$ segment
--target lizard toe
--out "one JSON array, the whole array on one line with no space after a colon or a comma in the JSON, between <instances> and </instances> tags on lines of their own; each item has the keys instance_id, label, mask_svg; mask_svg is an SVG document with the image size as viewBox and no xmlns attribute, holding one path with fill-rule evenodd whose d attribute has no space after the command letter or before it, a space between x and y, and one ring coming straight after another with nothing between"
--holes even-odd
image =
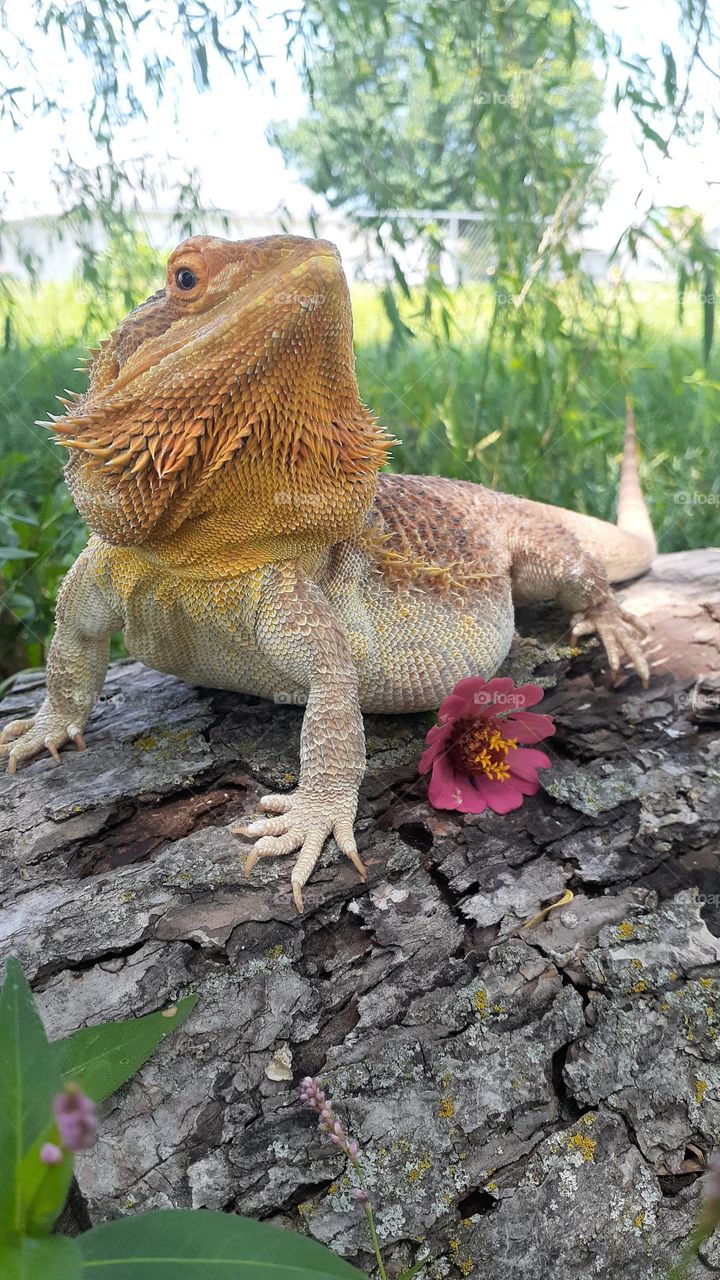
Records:
<instances>
[{"instance_id":1,"label":"lizard toe","mask_svg":"<svg viewBox=\"0 0 720 1280\"><path fill-rule=\"evenodd\" d=\"M0 747L21 736L31 729L33 724L33 720L18 720L10 721L0 732ZM0 755L7 755L8 749L0 750Z\"/></svg>"},{"instance_id":2,"label":"lizard toe","mask_svg":"<svg viewBox=\"0 0 720 1280\"><path fill-rule=\"evenodd\" d=\"M650 632L645 622L626 610L611 598L594 606L583 613L574 614L571 619L571 633L573 641L585 635L597 634L605 650L613 685L617 680L623 655L627 657L646 688L649 680L649 667L641 648L642 642Z\"/></svg>"},{"instance_id":3,"label":"lizard toe","mask_svg":"<svg viewBox=\"0 0 720 1280\"><path fill-rule=\"evenodd\" d=\"M280 814L286 813L291 806L292 802L292 798L290 794L286 793L274 793L260 798L258 802L258 807L267 811Z\"/></svg>"},{"instance_id":4,"label":"lizard toe","mask_svg":"<svg viewBox=\"0 0 720 1280\"><path fill-rule=\"evenodd\" d=\"M240 825L235 829L242 834L252 837L262 837L283 835L288 832L289 819L285 815L272 818L262 818Z\"/></svg>"},{"instance_id":5,"label":"lizard toe","mask_svg":"<svg viewBox=\"0 0 720 1280\"><path fill-rule=\"evenodd\" d=\"M245 864L245 873L248 878L258 860L262 858L281 856L294 852L302 842L302 838L291 832L284 835L266 835L259 839L249 854Z\"/></svg>"},{"instance_id":6,"label":"lizard toe","mask_svg":"<svg viewBox=\"0 0 720 1280\"><path fill-rule=\"evenodd\" d=\"M300 787L293 794L265 797L263 801L282 801L284 812L275 816L241 822L233 828L233 832L258 839L246 861L245 870L248 876L260 858L285 855L300 849L291 877L293 897L298 911L303 911L303 889L317 863L327 839L332 835L340 849L352 862L362 879L366 878L366 871L358 852L353 833L353 826L357 805L357 791L352 787L343 787L331 795Z\"/></svg>"},{"instance_id":7,"label":"lizard toe","mask_svg":"<svg viewBox=\"0 0 720 1280\"><path fill-rule=\"evenodd\" d=\"M18 764L30 760L47 750L57 766L61 763L60 749L72 740L78 750L85 750L87 746L82 733L82 724L76 722L67 724L58 712L43 705L33 719L13 721L6 725L0 736L0 759L7 759L7 772L15 774Z\"/></svg>"}]
</instances>

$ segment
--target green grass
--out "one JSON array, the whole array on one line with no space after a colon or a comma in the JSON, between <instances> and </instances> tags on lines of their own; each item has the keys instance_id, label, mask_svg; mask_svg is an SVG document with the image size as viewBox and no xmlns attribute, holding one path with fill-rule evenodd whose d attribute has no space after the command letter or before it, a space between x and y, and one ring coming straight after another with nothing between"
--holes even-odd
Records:
<instances>
[{"instance_id":1,"label":"green grass","mask_svg":"<svg viewBox=\"0 0 720 1280\"><path fill-rule=\"evenodd\" d=\"M451 334L438 338L419 317L417 293L403 303L401 314L416 336L398 343L376 292L364 285L353 292L358 372L361 394L400 442L393 454L393 469L456 476L612 519L614 511L627 391L633 395L642 451L642 475L662 551L716 543L720 496L720 476L713 462L720 402L720 361L701 374L699 307L691 299L681 327L672 287L643 285L617 316L567 296L562 316L556 306L533 314L515 336L505 335L486 356L493 297L488 286L468 288L457 300ZM67 284L18 295L12 314L13 343L0 354L0 584L4 589L0 618L0 678L21 667L40 663L51 628L57 585L86 536L60 478L64 453L34 421L48 416L63 388L81 389L84 375L74 371L89 339L96 341L124 310L123 304L95 314L85 289ZM605 330L618 322L612 341Z\"/></svg>"}]
</instances>

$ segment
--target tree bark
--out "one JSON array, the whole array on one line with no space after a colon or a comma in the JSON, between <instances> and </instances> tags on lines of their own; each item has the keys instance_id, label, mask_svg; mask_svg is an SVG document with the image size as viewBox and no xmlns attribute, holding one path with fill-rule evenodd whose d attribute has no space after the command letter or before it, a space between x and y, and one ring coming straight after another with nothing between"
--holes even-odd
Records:
<instances>
[{"instance_id":1,"label":"tree bark","mask_svg":"<svg viewBox=\"0 0 720 1280\"><path fill-rule=\"evenodd\" d=\"M247 881L242 868L249 845L227 829L264 791L292 786L297 776L301 709L191 687L129 661L114 664L88 731L88 752L65 751L60 769L46 758L0 779L0 955L17 954L31 979L52 1038L87 1023L148 1013L196 990L200 1002L188 1022L102 1110L100 1143L78 1159L79 1215L86 1222L153 1207L203 1206L239 1211L309 1233L373 1274L368 1237L345 1164L296 1101L299 1078L319 1073L360 1146L390 1277L428 1250L427 1280L448 1277L661 1280L691 1228L698 1201L697 1179L720 1133L720 732L720 551L661 556L652 574L623 591L623 600L653 623L653 678L647 691L626 671L614 690L595 641L578 656L562 644L563 621L550 610L525 614L506 671L549 685L544 705L559 726L541 792L513 814L470 817L431 810L416 769L430 717L367 717L368 765L357 826L367 885L331 845L306 889L306 914L296 916L289 886L290 860L262 861ZM20 676L2 706L0 720L25 715L43 696L42 672ZM710 1240L690 1277L707 1277L720 1271L720 1244ZM525 923L568 890L574 899L531 925Z\"/></svg>"}]
</instances>

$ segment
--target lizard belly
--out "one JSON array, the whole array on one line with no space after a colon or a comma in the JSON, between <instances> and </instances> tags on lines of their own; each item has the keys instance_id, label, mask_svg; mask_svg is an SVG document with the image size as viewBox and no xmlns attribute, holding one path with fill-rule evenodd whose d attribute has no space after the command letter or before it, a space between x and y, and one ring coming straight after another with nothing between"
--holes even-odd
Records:
<instances>
[{"instance_id":1,"label":"lizard belly","mask_svg":"<svg viewBox=\"0 0 720 1280\"><path fill-rule=\"evenodd\" d=\"M288 690L288 681L254 646L250 632L235 615L231 620L200 605L198 617L179 592L159 591L148 586L135 589L124 605L126 620L123 635L128 653L152 669L174 675L192 684L293 701L296 690Z\"/></svg>"},{"instance_id":2,"label":"lizard belly","mask_svg":"<svg viewBox=\"0 0 720 1280\"><path fill-rule=\"evenodd\" d=\"M476 673L488 679L498 669L508 651L514 632L514 616L509 582L494 581L492 591L468 591L462 599L408 589L374 575L357 593L345 592L335 605L348 636L359 677L361 709L370 712L412 712L436 708L459 680Z\"/></svg>"},{"instance_id":3,"label":"lizard belly","mask_svg":"<svg viewBox=\"0 0 720 1280\"><path fill-rule=\"evenodd\" d=\"M473 674L492 676L506 655L513 635L514 619L509 578L501 577L462 593L419 590L373 571L366 558L351 552L317 577L347 635L358 676L361 708L369 712L414 712L436 708L459 680ZM307 693L264 656L255 645L252 624L262 588L250 575L222 582L189 580L161 571L116 548L100 556L99 576L121 607L124 618L123 634L128 652L150 668L176 676L192 684L247 693L286 702L304 703Z\"/></svg>"}]
</instances>

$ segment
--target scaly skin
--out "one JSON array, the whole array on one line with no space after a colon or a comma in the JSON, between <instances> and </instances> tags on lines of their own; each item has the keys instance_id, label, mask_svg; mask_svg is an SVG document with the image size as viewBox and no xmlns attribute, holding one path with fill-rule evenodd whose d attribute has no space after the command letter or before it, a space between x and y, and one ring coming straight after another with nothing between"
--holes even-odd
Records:
<instances>
[{"instance_id":1,"label":"scaly skin","mask_svg":"<svg viewBox=\"0 0 720 1280\"><path fill-rule=\"evenodd\" d=\"M626 453L625 510L634 509L634 528L621 528L462 482L378 473L391 442L358 397L354 372L350 300L337 252L328 242L278 236L237 243L199 236L182 243L169 258L167 286L134 311L93 357L88 393L65 403L69 412L52 426L70 453L65 475L78 508L94 532L58 594L56 633L48 657L47 698L32 721L10 723L0 737L10 771L45 748L55 756L68 740L83 748L83 728L104 681L111 633L122 629L129 652L149 665L194 683L305 703L299 785L293 794L267 796L260 803L268 815L240 829L258 839L248 860L300 851L291 876L295 903L302 910L302 890L329 835L364 875L353 835L358 789L365 767L362 711L409 712L433 708L469 673L491 677L507 653L513 633L513 602L555 598L570 612L575 636L599 632L614 674L625 653L645 681L649 672L637 638L641 627L615 603L608 581L632 576L648 567L655 549L633 470L632 439Z\"/></svg>"}]
</instances>

